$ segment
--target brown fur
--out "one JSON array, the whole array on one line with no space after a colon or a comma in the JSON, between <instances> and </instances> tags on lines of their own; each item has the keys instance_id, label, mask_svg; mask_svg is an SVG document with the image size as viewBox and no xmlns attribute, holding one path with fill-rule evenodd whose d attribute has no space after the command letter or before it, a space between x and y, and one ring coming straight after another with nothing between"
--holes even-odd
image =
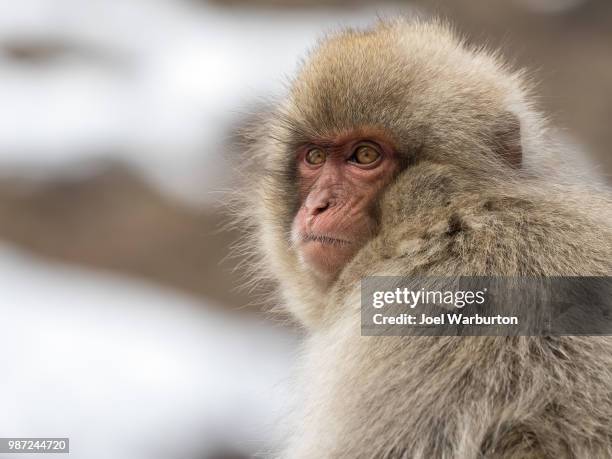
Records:
<instances>
[{"instance_id":1,"label":"brown fur","mask_svg":"<svg viewBox=\"0 0 612 459\"><path fill-rule=\"evenodd\" d=\"M296 458L587 458L612 457L612 339L604 337L503 338L499 337L360 337L359 279L369 275L612 275L612 206L608 190L587 184L569 164L574 159L553 140L542 116L533 109L524 76L511 71L496 54L466 46L447 26L434 22L395 21L367 31L347 31L324 40L306 62L278 110L255 132L249 168L257 169L247 207L248 218L256 225L262 262L278 280L285 305L308 330L304 361L304 400L285 457ZM379 208L380 230L346 267L331 286L321 284L301 265L290 243L289 229L297 204L293 149L308 139L331 136L360 127L383 129L398 147L406 167L385 192Z\"/></svg>"}]
</instances>

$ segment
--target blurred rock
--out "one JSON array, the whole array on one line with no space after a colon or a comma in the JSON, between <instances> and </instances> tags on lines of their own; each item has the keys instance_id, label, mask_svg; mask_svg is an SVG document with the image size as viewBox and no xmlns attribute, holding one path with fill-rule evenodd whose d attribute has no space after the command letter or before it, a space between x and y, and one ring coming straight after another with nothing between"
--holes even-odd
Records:
<instances>
[{"instance_id":1,"label":"blurred rock","mask_svg":"<svg viewBox=\"0 0 612 459\"><path fill-rule=\"evenodd\" d=\"M0 238L41 255L58 260L118 271L138 276L196 295L208 298L232 307L253 307L253 297L244 292L237 291L243 279L231 270L239 260L227 259L231 245L238 237L238 231L222 229L227 218L215 212L198 212L163 196L127 167L114 163L87 177L67 177L41 180L12 179L6 178L0 180Z\"/></svg>"},{"instance_id":2,"label":"blurred rock","mask_svg":"<svg viewBox=\"0 0 612 459\"><path fill-rule=\"evenodd\" d=\"M0 50L11 59L24 62L44 62L75 52L72 48L63 43L50 41L35 42L31 41L24 42L20 41L5 42L0 46Z\"/></svg>"},{"instance_id":3,"label":"blurred rock","mask_svg":"<svg viewBox=\"0 0 612 459\"><path fill-rule=\"evenodd\" d=\"M213 454L211 454L206 456L205 459L249 459L249 456L241 453L229 452L217 452Z\"/></svg>"},{"instance_id":4,"label":"blurred rock","mask_svg":"<svg viewBox=\"0 0 612 459\"><path fill-rule=\"evenodd\" d=\"M518 3L535 12L548 14L552 14L568 12L580 7L587 3L590 0L514 0Z\"/></svg>"},{"instance_id":5,"label":"blurred rock","mask_svg":"<svg viewBox=\"0 0 612 459\"><path fill-rule=\"evenodd\" d=\"M3 39L0 43L0 56L4 56L14 63L25 65L36 65L45 66L56 65L60 66L66 64L66 60L85 61L91 64L96 64L106 65L116 69L129 68L129 64L125 57L116 55L107 51L88 44L50 37L44 38L22 38Z\"/></svg>"},{"instance_id":6,"label":"blurred rock","mask_svg":"<svg viewBox=\"0 0 612 459\"><path fill-rule=\"evenodd\" d=\"M375 3L370 0L191 0L189 1L204 2L225 6L248 6L267 7L278 8L331 7L363 6ZM396 3L387 1L386 3ZM380 4L384 2L376 2Z\"/></svg>"}]
</instances>

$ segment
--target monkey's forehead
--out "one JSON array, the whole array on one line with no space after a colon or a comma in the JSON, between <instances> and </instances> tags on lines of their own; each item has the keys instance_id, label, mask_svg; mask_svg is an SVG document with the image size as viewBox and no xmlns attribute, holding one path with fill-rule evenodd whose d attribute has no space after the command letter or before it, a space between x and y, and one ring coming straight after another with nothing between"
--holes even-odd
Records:
<instances>
[{"instance_id":1,"label":"monkey's forehead","mask_svg":"<svg viewBox=\"0 0 612 459\"><path fill-rule=\"evenodd\" d=\"M349 128L356 125L378 125L393 126L401 122L403 127L412 120L416 123L426 120L428 124L457 122L463 126L492 119L523 99L523 83L518 75L510 72L497 56L487 51L470 48L452 32L449 26L438 22L411 22L398 21L391 23L382 23L372 29L364 31L349 30L323 40L306 61L294 81L286 107L293 120L304 125L333 130Z\"/></svg>"}]
</instances>

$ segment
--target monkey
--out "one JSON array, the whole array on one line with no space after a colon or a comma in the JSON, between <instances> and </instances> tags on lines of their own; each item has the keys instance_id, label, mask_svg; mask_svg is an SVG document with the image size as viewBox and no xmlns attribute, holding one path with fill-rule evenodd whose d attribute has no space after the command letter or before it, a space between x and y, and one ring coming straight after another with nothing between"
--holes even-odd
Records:
<instances>
[{"instance_id":1,"label":"monkey","mask_svg":"<svg viewBox=\"0 0 612 459\"><path fill-rule=\"evenodd\" d=\"M564 151L548 121L534 103L532 84L525 72L511 69L498 52L469 44L444 21L402 18L382 21L366 29L345 29L325 37L310 53L290 83L286 97L251 128L244 164L248 192L242 192L242 215L253 228L256 261L252 265L259 276L277 279L282 304L305 330L300 382L300 405L292 416L292 432L279 456L294 459L331 458L612 458L612 338L605 336L364 336L360 333L360 280L367 276L609 276L612 272L612 201L609 190L572 167L572 151Z\"/></svg>"}]
</instances>

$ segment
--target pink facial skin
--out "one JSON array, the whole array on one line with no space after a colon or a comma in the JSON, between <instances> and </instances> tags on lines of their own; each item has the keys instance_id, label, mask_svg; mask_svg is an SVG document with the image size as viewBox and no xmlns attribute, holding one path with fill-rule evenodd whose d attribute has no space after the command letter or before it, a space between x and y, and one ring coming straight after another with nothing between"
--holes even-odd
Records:
<instances>
[{"instance_id":1,"label":"pink facial skin","mask_svg":"<svg viewBox=\"0 0 612 459\"><path fill-rule=\"evenodd\" d=\"M381 192L399 170L399 162L388 136L381 135L380 131L359 129L331 139L320 140L304 146L297 154L300 207L292 224L292 239L302 261L318 275L325 279L333 279L376 231L376 221L373 214L376 202ZM358 149L365 146L373 149L379 156L369 164L359 163L355 154ZM325 159L321 164L308 163L308 153L315 148L324 153Z\"/></svg>"}]
</instances>

